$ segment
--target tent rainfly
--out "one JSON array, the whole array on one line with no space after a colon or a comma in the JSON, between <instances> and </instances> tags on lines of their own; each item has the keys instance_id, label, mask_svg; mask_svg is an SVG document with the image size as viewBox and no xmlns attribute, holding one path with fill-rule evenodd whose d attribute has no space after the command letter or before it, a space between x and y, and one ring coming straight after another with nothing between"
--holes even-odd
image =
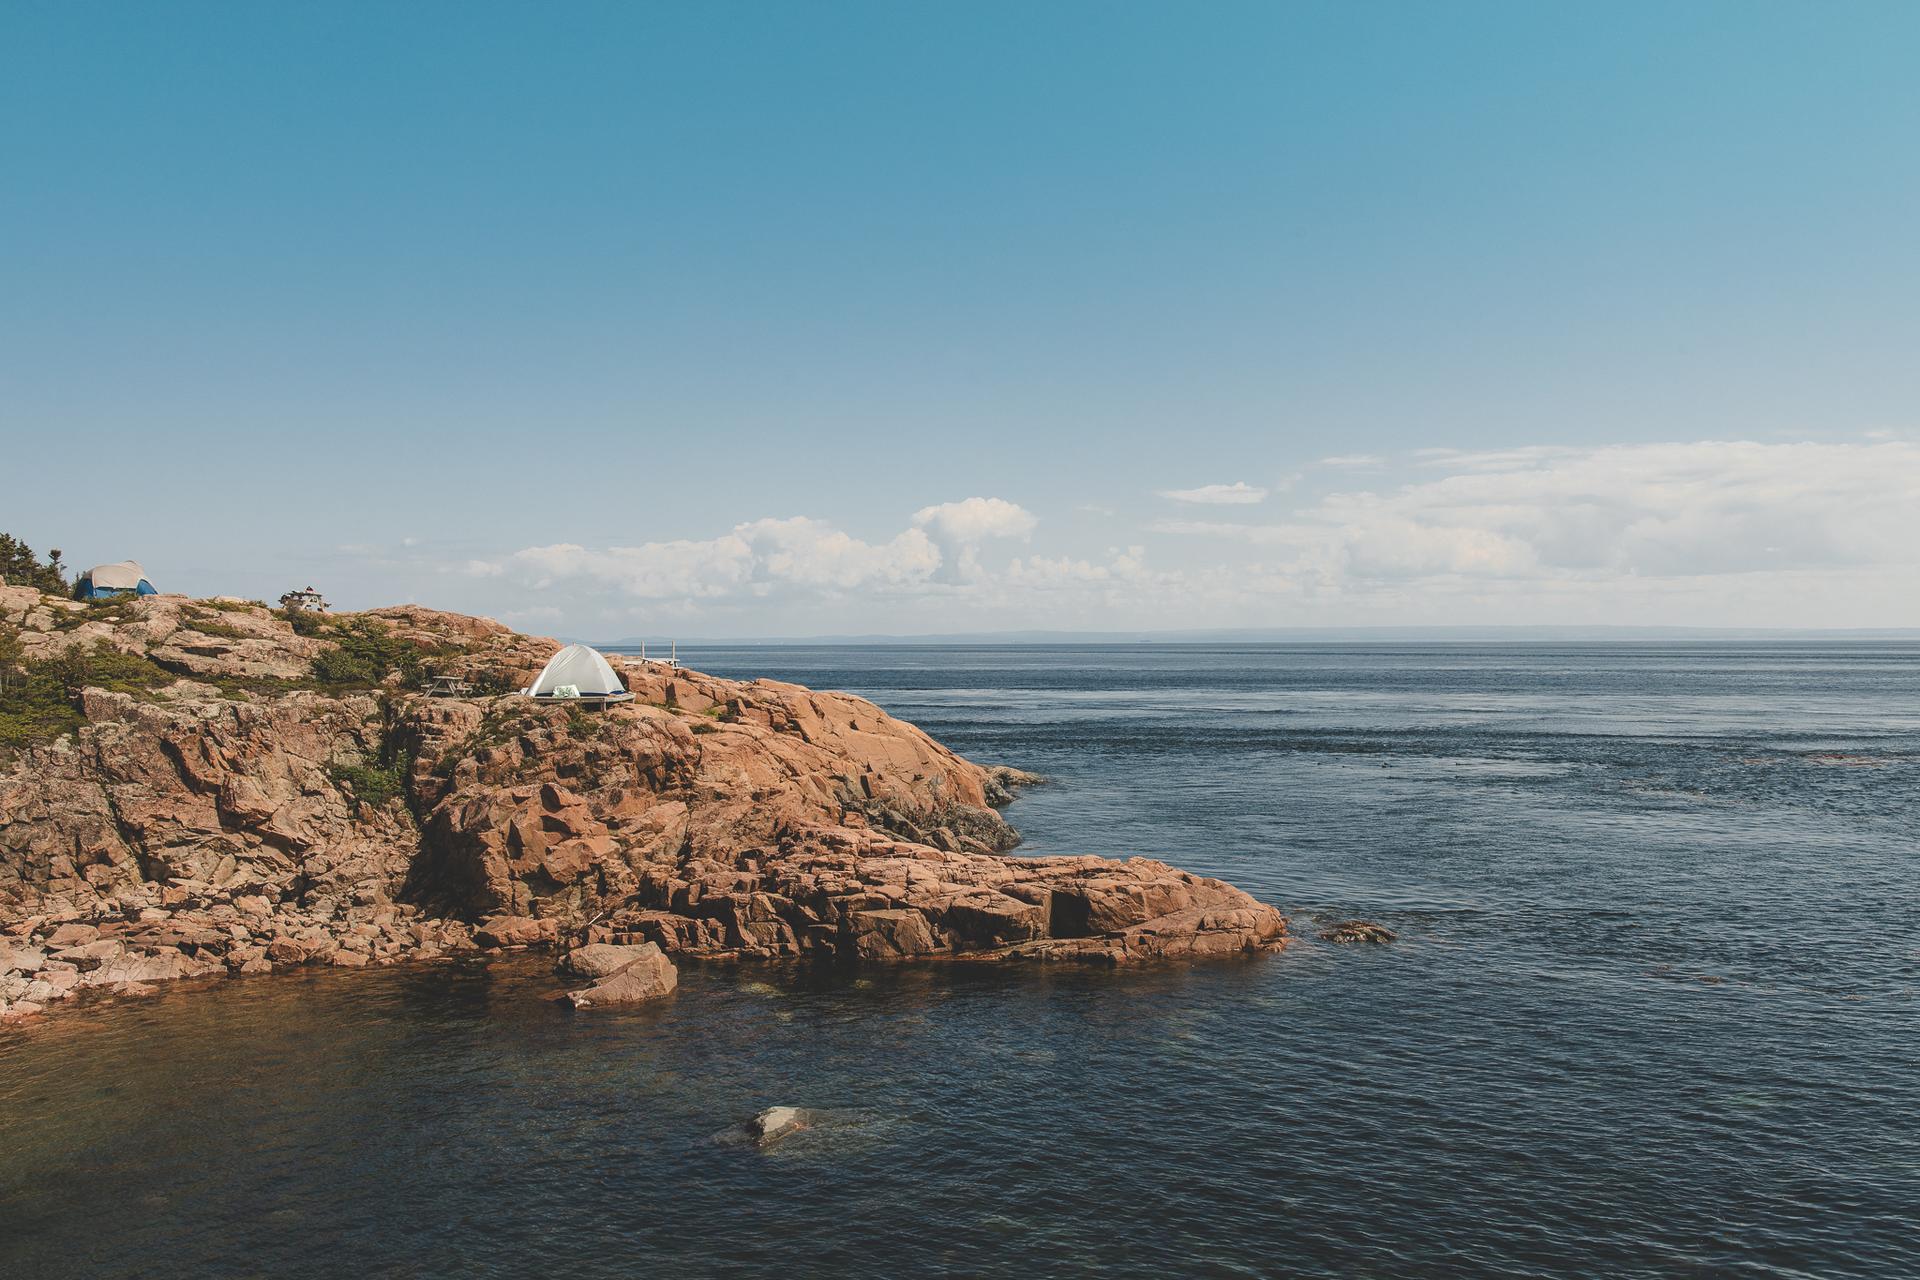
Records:
<instances>
[{"instance_id":1,"label":"tent rainfly","mask_svg":"<svg viewBox=\"0 0 1920 1280\"><path fill-rule=\"evenodd\" d=\"M121 562L96 566L80 577L76 584L76 597L84 600L101 599L129 593L145 596L158 594L137 561L127 560Z\"/></svg>"},{"instance_id":2,"label":"tent rainfly","mask_svg":"<svg viewBox=\"0 0 1920 1280\"><path fill-rule=\"evenodd\" d=\"M523 691L530 698L552 700L588 700L603 703L632 700L633 695L625 689L604 657L590 646L570 643L550 659L533 684Z\"/></svg>"}]
</instances>

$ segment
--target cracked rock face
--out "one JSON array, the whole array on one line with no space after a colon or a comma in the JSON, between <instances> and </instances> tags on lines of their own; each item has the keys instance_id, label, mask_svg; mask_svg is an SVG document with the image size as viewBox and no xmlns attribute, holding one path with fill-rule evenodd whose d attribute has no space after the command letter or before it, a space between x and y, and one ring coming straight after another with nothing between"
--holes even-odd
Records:
<instances>
[{"instance_id":1,"label":"cracked rock face","mask_svg":"<svg viewBox=\"0 0 1920 1280\"><path fill-rule=\"evenodd\" d=\"M97 987L132 992L162 982L316 964L358 967L496 948L574 943L654 949L671 975L671 956L758 960L810 956L868 963L940 957L1096 962L1212 957L1274 949L1286 940L1283 917L1232 886L1144 859L1006 857L1019 838L994 809L1032 776L975 765L863 699L767 680L740 682L615 659L636 701L599 711L537 703L515 696L437 700L390 685L352 694L274 685L278 672L306 673L319 641L297 636L279 616L224 603L209 638L207 605L156 596L82 624L64 602L0 587L0 614L41 652L81 635L154 660L183 678L151 694L83 691L79 731L0 764L0 1017ZM408 606L364 615L434 658L436 669L509 687L526 683L558 645L487 621ZM635 999L669 979L635 971L622 986ZM246 677L242 693L198 681Z\"/></svg>"}]
</instances>

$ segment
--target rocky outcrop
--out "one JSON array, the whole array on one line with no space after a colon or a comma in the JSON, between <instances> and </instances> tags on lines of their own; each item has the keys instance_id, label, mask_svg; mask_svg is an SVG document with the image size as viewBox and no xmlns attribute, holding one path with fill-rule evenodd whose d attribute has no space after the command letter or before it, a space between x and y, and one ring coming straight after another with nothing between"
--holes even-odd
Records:
<instances>
[{"instance_id":1,"label":"rocky outcrop","mask_svg":"<svg viewBox=\"0 0 1920 1280\"><path fill-rule=\"evenodd\" d=\"M0 586L0 621L18 630L27 659L41 658L101 643L119 652L148 656L158 665L176 674L298 681L307 677L313 659L331 646L327 642L299 635L286 620L251 602L226 599L196 601L180 596L138 597L92 605L45 595L30 588Z\"/></svg>"},{"instance_id":2,"label":"rocky outcrop","mask_svg":"<svg viewBox=\"0 0 1920 1280\"><path fill-rule=\"evenodd\" d=\"M652 872L632 902L607 918L614 936L653 940L673 952L732 960L814 955L864 961L887 961L941 956L1001 960L1068 960L1113 964L1131 960L1215 957L1267 949L1284 938L1284 920L1233 886L1144 859L1022 858L946 851L856 829L814 829L722 859L698 858Z\"/></svg>"},{"instance_id":3,"label":"rocky outcrop","mask_svg":"<svg viewBox=\"0 0 1920 1280\"><path fill-rule=\"evenodd\" d=\"M161 597L91 608L5 587L0 610L30 656L97 644L145 659L163 673L155 688L78 692L79 729L0 763L0 1002L17 1015L82 991L318 964L354 967L504 948L580 943L639 948L665 965L594 975L630 994L672 985L672 956L738 960L814 957L870 962L938 957L1109 963L1259 952L1284 942L1285 920L1234 887L1147 860L1007 857L1019 838L994 809L1034 776L972 764L864 699L767 680L740 682L616 658L636 701L599 711L504 696L431 699L394 676L375 688L338 689L312 679L314 660L336 644L256 605ZM487 621L407 606L352 617L418 657L414 664L493 688L524 686L558 645Z\"/></svg>"}]
</instances>

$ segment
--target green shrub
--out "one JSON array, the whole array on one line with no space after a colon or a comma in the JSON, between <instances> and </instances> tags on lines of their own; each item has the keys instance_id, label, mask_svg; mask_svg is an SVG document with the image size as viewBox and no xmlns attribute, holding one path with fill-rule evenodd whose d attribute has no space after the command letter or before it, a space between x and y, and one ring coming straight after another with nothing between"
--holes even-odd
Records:
<instances>
[{"instance_id":1,"label":"green shrub","mask_svg":"<svg viewBox=\"0 0 1920 1280\"><path fill-rule=\"evenodd\" d=\"M276 616L287 622L298 635L311 638L327 637L336 629L335 620L326 614L312 610L283 608L275 611Z\"/></svg>"},{"instance_id":2,"label":"green shrub","mask_svg":"<svg viewBox=\"0 0 1920 1280\"><path fill-rule=\"evenodd\" d=\"M128 608L130 598L122 596L86 601L81 609L58 608L51 611L51 629L56 632L73 631L85 624L94 622L117 624L133 621L136 615Z\"/></svg>"},{"instance_id":3,"label":"green shrub","mask_svg":"<svg viewBox=\"0 0 1920 1280\"><path fill-rule=\"evenodd\" d=\"M507 671L497 668L487 668L468 678L477 696L497 696L519 691L517 681Z\"/></svg>"},{"instance_id":4,"label":"green shrub","mask_svg":"<svg viewBox=\"0 0 1920 1280\"><path fill-rule=\"evenodd\" d=\"M397 756L384 763L348 763L334 762L328 765L329 776L337 784L350 788L356 801L363 807L380 808L405 792L410 763L404 756Z\"/></svg>"},{"instance_id":5,"label":"green shrub","mask_svg":"<svg viewBox=\"0 0 1920 1280\"><path fill-rule=\"evenodd\" d=\"M173 682L173 676L142 656L124 654L97 642L91 649L76 649L38 661L24 661L16 633L0 634L0 752L10 753L76 731L84 722L77 705L81 689L90 687L119 692L144 693Z\"/></svg>"},{"instance_id":6,"label":"green shrub","mask_svg":"<svg viewBox=\"0 0 1920 1280\"><path fill-rule=\"evenodd\" d=\"M433 770L437 776L449 776L461 760L486 749L505 745L526 729L528 718L524 708L506 704L497 704L486 711L479 725L461 741L447 748L434 763Z\"/></svg>"},{"instance_id":7,"label":"green shrub","mask_svg":"<svg viewBox=\"0 0 1920 1280\"><path fill-rule=\"evenodd\" d=\"M380 684L391 674L398 673L407 686L419 685L422 678L422 655L418 647L396 636L383 624L366 617L344 620L329 620L323 637L334 641L338 647L316 657L312 664L314 678L323 685L339 687L367 687Z\"/></svg>"},{"instance_id":8,"label":"green shrub","mask_svg":"<svg viewBox=\"0 0 1920 1280\"><path fill-rule=\"evenodd\" d=\"M89 687L119 692L145 692L171 683L177 678L142 655L127 654L111 648L103 641L96 641L90 649L74 647L60 654L29 664L29 678L49 678L56 682L68 697L76 697L81 689Z\"/></svg>"},{"instance_id":9,"label":"green shrub","mask_svg":"<svg viewBox=\"0 0 1920 1280\"><path fill-rule=\"evenodd\" d=\"M195 615L187 617L184 621L186 627L201 634L221 638L245 638L249 633L219 620Z\"/></svg>"},{"instance_id":10,"label":"green shrub","mask_svg":"<svg viewBox=\"0 0 1920 1280\"><path fill-rule=\"evenodd\" d=\"M70 591L59 549L52 550L45 562L41 562L30 546L8 534L0 533L0 575L8 584L32 586L45 593L65 595Z\"/></svg>"}]
</instances>

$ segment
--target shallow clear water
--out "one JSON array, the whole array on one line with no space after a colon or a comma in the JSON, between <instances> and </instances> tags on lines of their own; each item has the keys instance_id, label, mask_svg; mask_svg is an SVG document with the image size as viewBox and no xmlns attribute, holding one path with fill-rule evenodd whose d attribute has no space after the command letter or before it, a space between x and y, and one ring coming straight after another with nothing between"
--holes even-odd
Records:
<instances>
[{"instance_id":1,"label":"shallow clear water","mask_svg":"<svg viewBox=\"0 0 1920 1280\"><path fill-rule=\"evenodd\" d=\"M1230 879L1289 910L1301 942L1267 961L1122 973L941 967L856 972L685 968L679 994L656 1008L571 1017L536 999L556 983L540 961L275 977L107 1006L0 1036L0 1275L966 1275L1596 1275L1909 1276L1920 1273L1920 918L1912 885L1920 862L1920 646L1748 646L738 649L688 655L718 675L766 675L866 694L967 754L1053 775L1009 812L1035 852L1145 853ZM729 1124L777 1102L830 1110L830 1121L767 1152L714 1140ZM1316 919L1378 918L1402 934L1392 947L1339 949L1313 939Z\"/></svg>"}]
</instances>

